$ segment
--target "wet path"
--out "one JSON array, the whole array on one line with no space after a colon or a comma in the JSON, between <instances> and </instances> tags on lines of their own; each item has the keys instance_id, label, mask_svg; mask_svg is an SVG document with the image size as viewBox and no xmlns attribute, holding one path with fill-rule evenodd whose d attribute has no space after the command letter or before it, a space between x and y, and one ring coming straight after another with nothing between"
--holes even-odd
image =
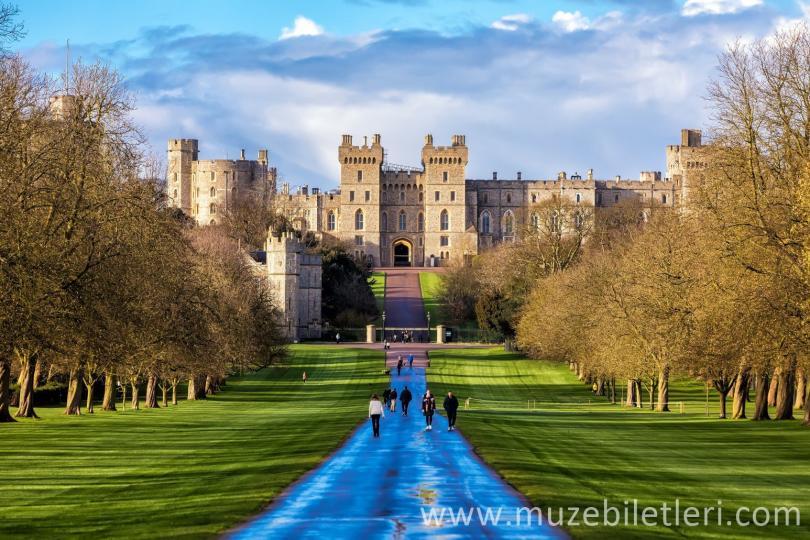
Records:
<instances>
[{"instance_id":1,"label":"wet path","mask_svg":"<svg viewBox=\"0 0 810 540\"><path fill-rule=\"evenodd\" d=\"M353 433L346 443L321 465L289 488L263 514L231 534L230 538L311 538L315 539L414 538L537 538L556 537L559 533L548 528L514 526L515 508L527 505L522 497L479 460L459 432L447 432L447 420L441 415L434 416L434 431L424 432L424 419L415 400L409 417L403 417L400 412L388 413L381 423L381 439L372 438L370 421L365 423ZM484 513L489 506L495 512L502 507L500 526L482 525L475 513L469 525L450 523L448 518L443 525L424 524L422 510L445 507L470 509L479 506ZM400 376L392 374L392 383L399 393L406 384L417 399L424 393L426 382L424 368L403 369ZM458 423L463 427L463 410Z\"/></svg>"},{"instance_id":2,"label":"wet path","mask_svg":"<svg viewBox=\"0 0 810 540\"><path fill-rule=\"evenodd\" d=\"M387 327L392 328L423 328L427 326L421 293L418 270L414 269L386 269L385 300L385 309L387 317Z\"/></svg>"}]
</instances>

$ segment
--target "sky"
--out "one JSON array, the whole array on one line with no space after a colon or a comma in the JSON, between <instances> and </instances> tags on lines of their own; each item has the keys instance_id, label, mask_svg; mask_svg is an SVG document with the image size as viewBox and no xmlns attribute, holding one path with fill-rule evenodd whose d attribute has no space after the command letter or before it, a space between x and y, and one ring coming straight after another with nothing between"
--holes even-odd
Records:
<instances>
[{"instance_id":1,"label":"sky","mask_svg":"<svg viewBox=\"0 0 810 540\"><path fill-rule=\"evenodd\" d=\"M419 167L424 134L433 133L436 145L449 144L452 134L465 134L470 153L468 178L488 178L497 170L500 177L553 178L560 171L583 173L593 167L597 178L638 178L640 171L664 169L664 145L678 143L680 128L711 129L711 110L705 98L707 85L714 76L718 56L734 40L748 42L810 19L810 0L416 0L194 1L27 0L19 5L27 33L16 48L36 68L57 75L64 69L68 39L72 61L107 63L121 72L136 101L135 119L147 136L154 153L164 158L168 138L198 138L202 159L236 158L243 147L254 159L259 148L269 148L271 163L289 184L337 188L338 181L337 147L343 133L353 134L355 142L380 132L389 162Z\"/></svg>"}]
</instances>

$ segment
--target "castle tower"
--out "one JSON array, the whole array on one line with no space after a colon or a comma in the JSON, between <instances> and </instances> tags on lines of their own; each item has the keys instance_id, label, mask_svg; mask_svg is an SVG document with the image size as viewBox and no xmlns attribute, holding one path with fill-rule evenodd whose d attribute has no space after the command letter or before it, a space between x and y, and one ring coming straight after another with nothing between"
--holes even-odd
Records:
<instances>
[{"instance_id":1,"label":"castle tower","mask_svg":"<svg viewBox=\"0 0 810 540\"><path fill-rule=\"evenodd\" d=\"M169 206L178 207L187 214L191 216L192 204L191 196L192 184L192 163L198 160L198 139L170 139L168 143L168 155L167 159L168 165L167 192Z\"/></svg>"},{"instance_id":2,"label":"castle tower","mask_svg":"<svg viewBox=\"0 0 810 540\"><path fill-rule=\"evenodd\" d=\"M381 175L384 152L379 134L373 135L370 146L366 136L362 146L353 145L351 135L344 134L339 148L341 205L338 228L340 236L353 244L355 253L370 258L373 264L380 264L380 209Z\"/></svg>"},{"instance_id":3,"label":"castle tower","mask_svg":"<svg viewBox=\"0 0 810 540\"><path fill-rule=\"evenodd\" d=\"M292 232L281 232L271 231L268 235L265 248L267 260L267 276L274 294L277 306L282 314L285 335L290 339L297 339L297 329L299 325L298 294L300 267L301 244Z\"/></svg>"},{"instance_id":4,"label":"castle tower","mask_svg":"<svg viewBox=\"0 0 810 540\"><path fill-rule=\"evenodd\" d=\"M681 129L681 143L677 145L669 145L666 149L666 177L680 183L680 189L679 196L681 204L688 199L690 184L694 185L699 179L699 175L706 165L706 153L702 143L702 131L693 129Z\"/></svg>"},{"instance_id":5,"label":"castle tower","mask_svg":"<svg viewBox=\"0 0 810 540\"><path fill-rule=\"evenodd\" d=\"M434 146L432 135L426 135L422 153L422 162L425 172L424 202L425 212L425 257L426 261L433 257L444 264L452 258L461 257L465 251L477 250L477 246L468 245L468 240L464 234L467 228L466 201L466 166L468 162L468 150L464 135L452 135L450 146Z\"/></svg>"}]
</instances>

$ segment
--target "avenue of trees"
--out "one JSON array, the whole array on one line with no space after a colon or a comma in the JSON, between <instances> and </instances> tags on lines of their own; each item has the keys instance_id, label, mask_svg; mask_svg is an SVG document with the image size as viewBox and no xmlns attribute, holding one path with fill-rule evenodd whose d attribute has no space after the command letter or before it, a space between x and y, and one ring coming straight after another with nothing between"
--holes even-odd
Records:
<instances>
[{"instance_id":1,"label":"avenue of trees","mask_svg":"<svg viewBox=\"0 0 810 540\"><path fill-rule=\"evenodd\" d=\"M118 74L101 65L74 65L69 78L69 99L60 107L51 101L64 92L65 85L35 71L20 58L7 53L0 61L0 422L14 421L14 417L36 417L35 389L54 380L67 385L66 414L79 414L83 407L91 413L97 400L105 410L115 410L118 390L130 396L131 407L156 407L177 401L178 387L187 388L187 399L203 399L231 372L265 367L285 352L270 292L255 272L238 239L227 227L195 228L181 212L165 208L162 167L148 159L143 138L129 116L134 105ZM12 8L0 22L0 31L18 32Z\"/></svg>"},{"instance_id":2,"label":"avenue of trees","mask_svg":"<svg viewBox=\"0 0 810 540\"><path fill-rule=\"evenodd\" d=\"M480 325L498 324L506 340L514 337L518 346L534 357L565 362L599 394L615 401L623 394L627 405L669 411L669 384L673 377L699 380L712 387L720 400L721 417L768 419L770 406L775 419L793 419L795 409L804 409L804 422L810 424L810 404L807 399L808 352L808 310L810 306L810 30L802 25L750 44L734 44L720 57L718 75L707 90L713 116L709 143L704 148L707 167L689 175L688 195L677 210L629 205L595 214L593 231L587 239L574 235L534 235L483 254L472 268L454 270L448 277L448 289L459 309L476 309Z\"/></svg>"}]
</instances>

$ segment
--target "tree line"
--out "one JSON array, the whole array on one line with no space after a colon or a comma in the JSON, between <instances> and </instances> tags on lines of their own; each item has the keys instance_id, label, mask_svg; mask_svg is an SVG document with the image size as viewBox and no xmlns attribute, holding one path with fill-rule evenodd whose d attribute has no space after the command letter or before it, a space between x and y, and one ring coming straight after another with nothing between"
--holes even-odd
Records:
<instances>
[{"instance_id":1,"label":"tree line","mask_svg":"<svg viewBox=\"0 0 810 540\"><path fill-rule=\"evenodd\" d=\"M482 255L472 268L457 268L448 277L448 292L459 309L476 310L480 325L498 325L503 335L531 355L568 363L581 379L615 402L618 394L625 393L627 405L669 411L669 383L674 376L702 380L717 391L722 418L727 416L726 401L731 397L733 418L770 419L769 407L775 407L774 419L793 419L795 409L804 409L804 423L810 423L810 404L807 398L808 351L808 308L810 304L810 30L802 24L756 42L732 44L719 58L718 75L708 86L707 99L712 111L709 142L702 150L706 167L689 173L686 197L675 210L630 204L596 211L589 236L528 234L515 244L503 246Z\"/></svg>"},{"instance_id":2,"label":"tree line","mask_svg":"<svg viewBox=\"0 0 810 540\"><path fill-rule=\"evenodd\" d=\"M146 408L175 403L180 382L187 384L187 399L199 399L214 391L228 373L265 366L284 354L284 342L270 290L228 227L195 227L183 213L166 207L163 167L147 154L144 138L132 121L133 102L119 74L102 65L72 65L69 81L58 81L35 71L20 57L7 54L0 61L0 421L13 421L13 417L35 417L34 389L51 379L67 383L66 414L79 414L83 404L90 413L98 396L105 410L114 410L117 388L130 393L131 407L139 408L143 386ZM103 383L103 397L94 393Z\"/></svg>"}]
</instances>

